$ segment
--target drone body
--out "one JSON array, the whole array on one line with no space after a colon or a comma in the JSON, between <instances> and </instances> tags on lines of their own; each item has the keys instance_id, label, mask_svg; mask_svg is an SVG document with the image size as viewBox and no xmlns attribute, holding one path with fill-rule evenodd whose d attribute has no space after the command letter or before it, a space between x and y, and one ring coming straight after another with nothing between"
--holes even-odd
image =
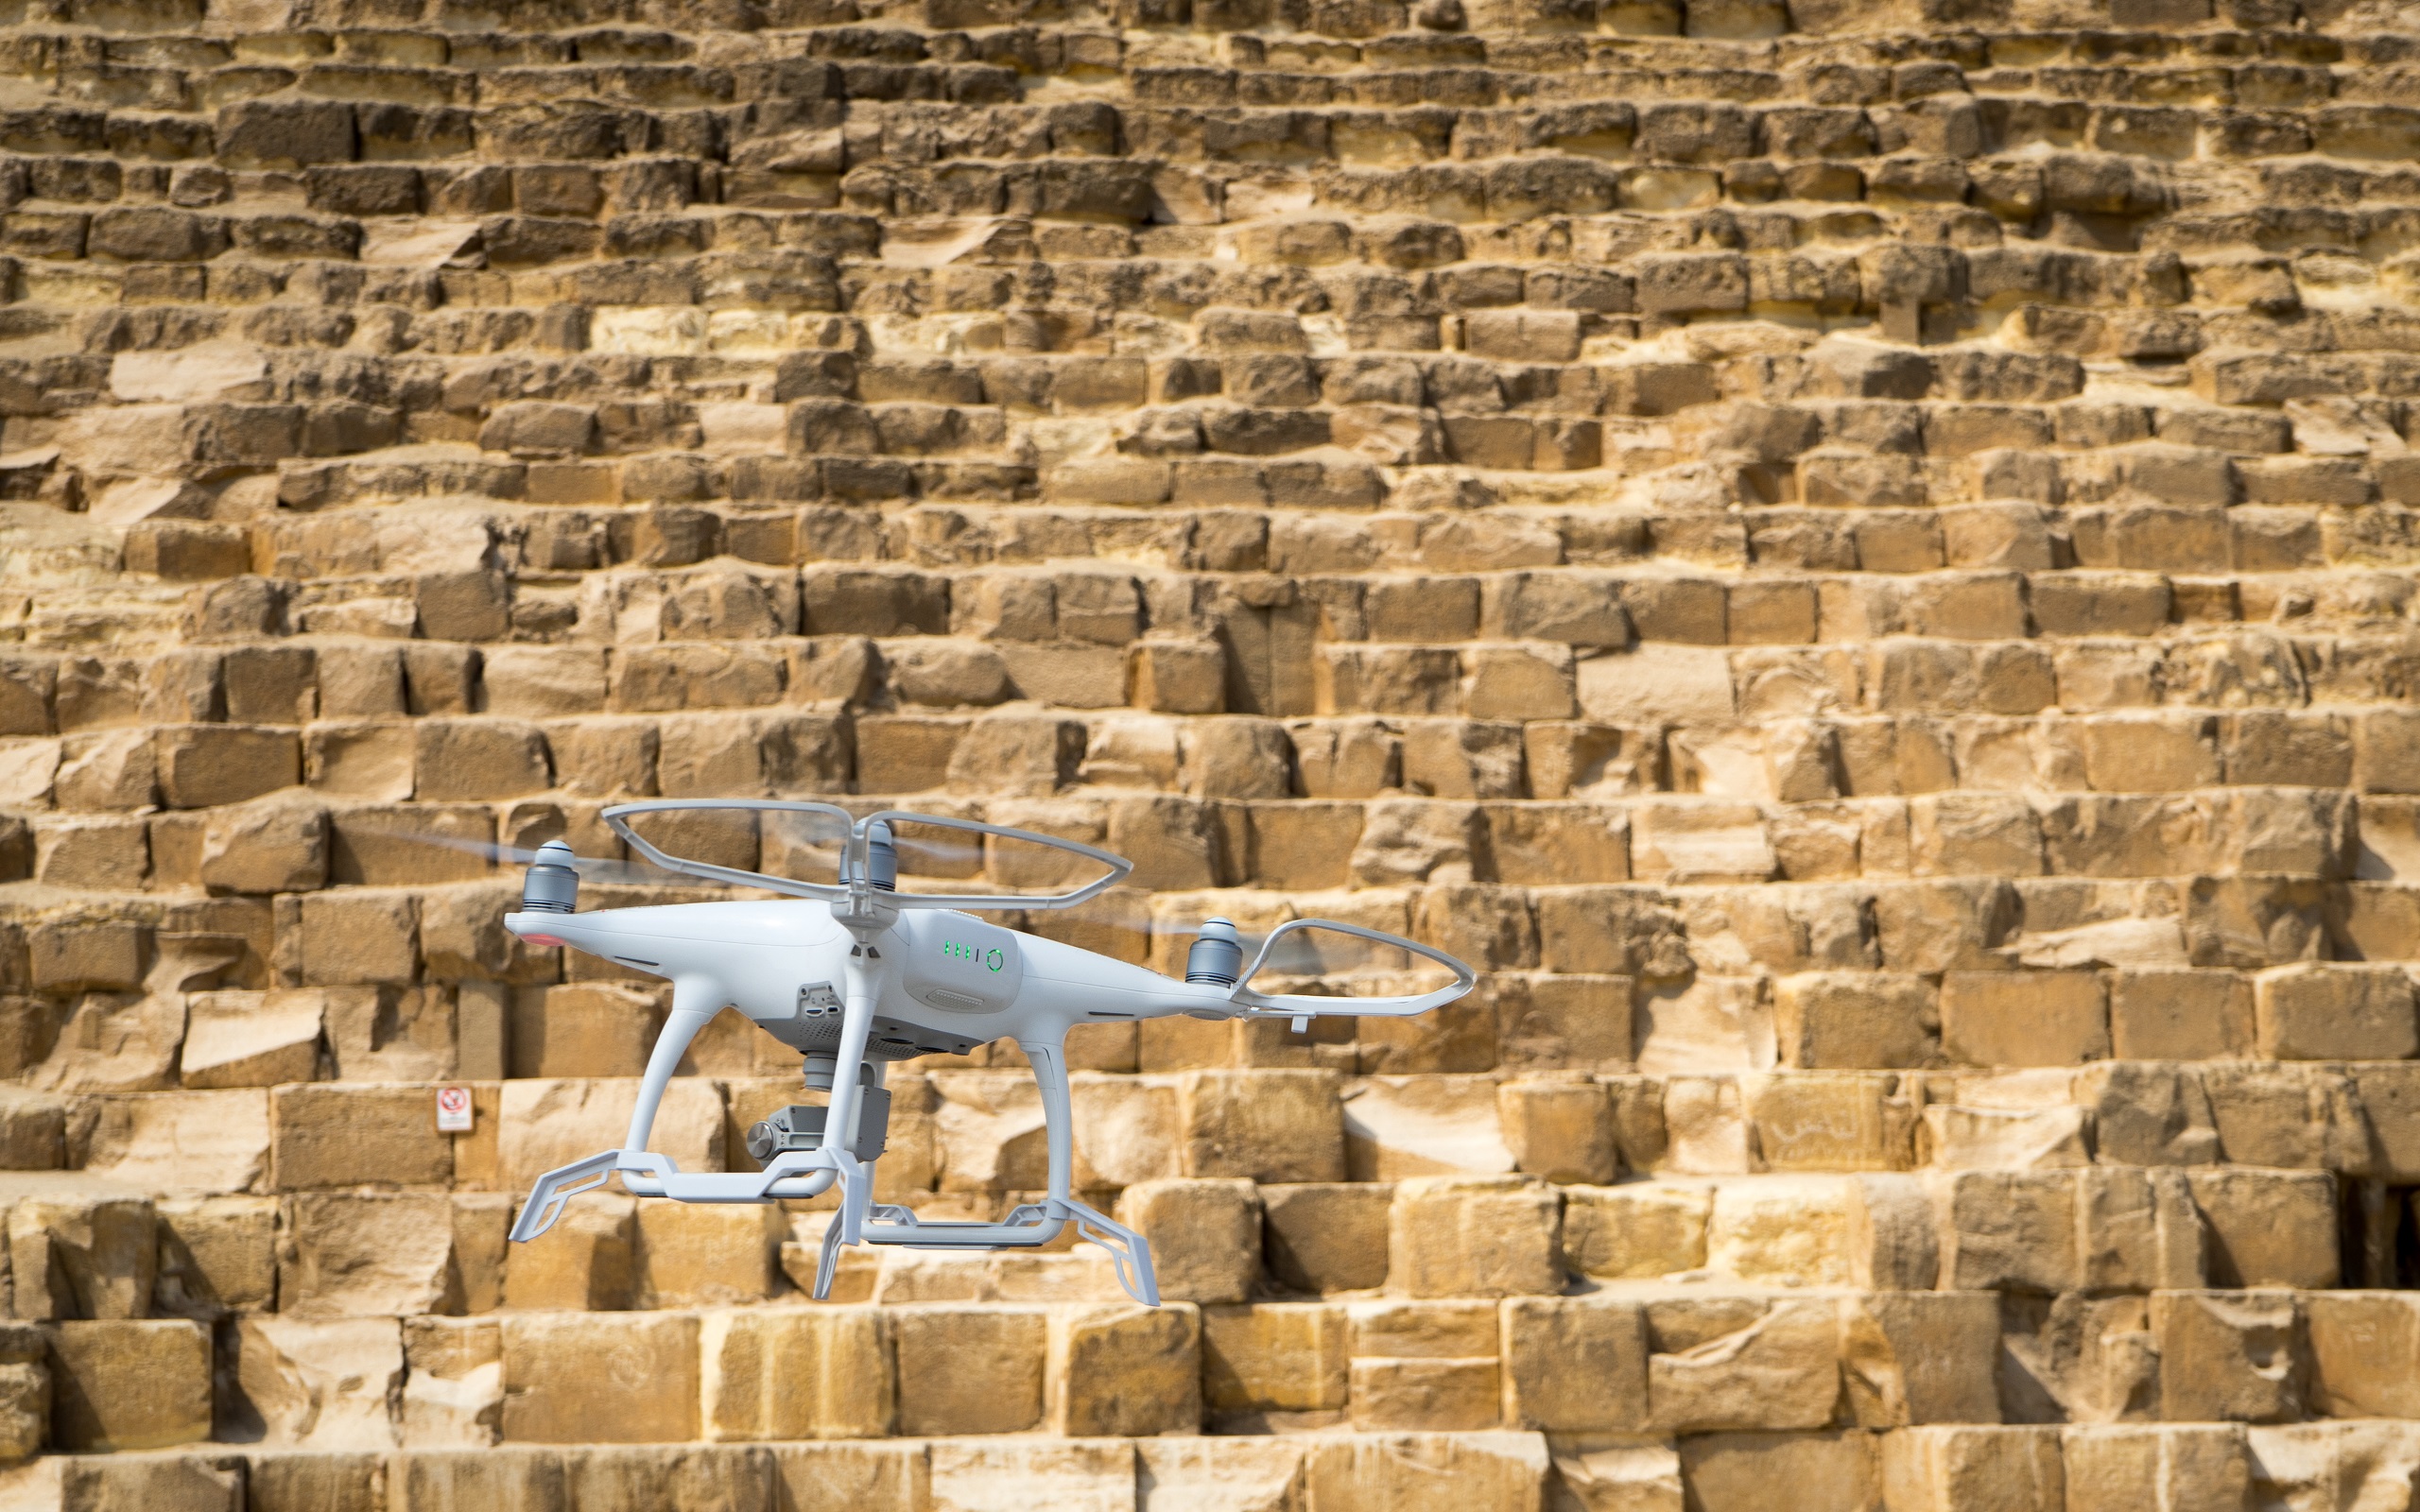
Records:
<instances>
[{"instance_id":1,"label":"drone body","mask_svg":"<svg viewBox=\"0 0 2420 1512\"><path fill-rule=\"evenodd\" d=\"M1131 862L1074 842L973 821L890 811L858 819L829 804L666 799L606 809L606 821L648 860L669 870L791 895L778 900L717 902L572 913L578 880L568 847L545 847L525 883L524 910L506 917L506 928L535 945L568 946L672 982L672 1009L650 1055L624 1145L542 1176L511 1233L526 1242L549 1228L568 1198L617 1174L631 1194L719 1203L814 1196L838 1184L841 1199L825 1236L815 1296L827 1296L840 1246L861 1242L942 1248L1029 1247L1049 1243L1070 1223L1112 1252L1125 1289L1146 1304L1159 1300L1145 1240L1073 1197L1072 1120L1063 1041L1074 1025L1186 1014L1201 1018L1270 1017L1420 1013L1462 996L1476 982L1464 965L1425 945L1336 920L1298 919L1279 927L1246 970L1232 927L1212 919L1194 947L1186 981L975 918L966 908L1052 909L1079 905L1127 876ZM880 1156L890 1096L881 1082L888 1062L925 1054L958 1054L1006 1038L1025 1050L1042 1095L1048 1146L1048 1193L997 1223L924 1223L908 1209L872 1202L872 1165ZM750 1152L765 1164L757 1173L684 1173L646 1146L667 1081L698 1032L728 1005L805 1057L805 1086L830 1091L828 1107L791 1107L750 1129ZM805 883L668 856L628 827L634 815L700 808L816 814L846 827L838 883ZM937 827L1046 846L1104 866L1104 876L1070 892L1041 897L896 893L892 824ZM1410 998L1267 996L1248 985L1281 936L1316 928L1392 946L1449 968L1454 985Z\"/></svg>"}]
</instances>

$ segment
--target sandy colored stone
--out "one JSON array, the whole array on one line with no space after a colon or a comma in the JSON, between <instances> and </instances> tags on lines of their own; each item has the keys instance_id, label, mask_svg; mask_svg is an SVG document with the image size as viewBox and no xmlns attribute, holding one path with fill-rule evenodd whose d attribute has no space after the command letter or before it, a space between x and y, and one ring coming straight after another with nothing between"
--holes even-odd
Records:
<instances>
[{"instance_id":1,"label":"sandy colored stone","mask_svg":"<svg viewBox=\"0 0 2420 1512\"><path fill-rule=\"evenodd\" d=\"M505 1393L501 1436L510 1443L654 1443L685 1441L698 1436L700 1391L700 1322L693 1314L510 1314L502 1320L501 1351Z\"/></svg>"},{"instance_id":2,"label":"sandy colored stone","mask_svg":"<svg viewBox=\"0 0 2420 1512\"><path fill-rule=\"evenodd\" d=\"M8 1236L13 1312L17 1317L38 1321L144 1318L150 1314L159 1255L154 1211L148 1202L125 1199L62 1201L30 1197L19 1201L9 1212Z\"/></svg>"},{"instance_id":3,"label":"sandy colored stone","mask_svg":"<svg viewBox=\"0 0 2420 1512\"><path fill-rule=\"evenodd\" d=\"M405 1387L405 1352L399 1326L394 1320L367 1318L315 1322L263 1316L235 1323L227 1351L233 1358L233 1398L228 1410L260 1424L265 1444L319 1450L380 1450L396 1445L396 1408Z\"/></svg>"},{"instance_id":4,"label":"sandy colored stone","mask_svg":"<svg viewBox=\"0 0 2420 1512\"><path fill-rule=\"evenodd\" d=\"M1213 1414L1339 1411L1346 1405L1349 1349L1344 1309L1331 1304L1261 1303L1201 1309L1202 1394L1205 1407Z\"/></svg>"},{"instance_id":5,"label":"sandy colored stone","mask_svg":"<svg viewBox=\"0 0 2420 1512\"><path fill-rule=\"evenodd\" d=\"M1237 1179L1171 1179L1146 1182L1128 1188L1119 1200L1119 1219L1144 1235L1149 1245L1162 1297L1205 1304L1241 1302L1253 1293L1261 1276L1262 1219L1258 1193L1253 1183Z\"/></svg>"},{"instance_id":6,"label":"sandy colored stone","mask_svg":"<svg viewBox=\"0 0 2420 1512\"><path fill-rule=\"evenodd\" d=\"M700 1330L703 1433L711 1440L877 1437L889 1432L894 1412L891 1355L885 1314L864 1308L821 1308L804 1311L718 1311L705 1314Z\"/></svg>"},{"instance_id":7,"label":"sandy colored stone","mask_svg":"<svg viewBox=\"0 0 2420 1512\"><path fill-rule=\"evenodd\" d=\"M1037 1310L936 1305L900 1309L890 1320L898 1383L898 1432L914 1436L1016 1433L1041 1425L1045 1410L1045 1367L1050 1331L1047 1315Z\"/></svg>"},{"instance_id":8,"label":"sandy colored stone","mask_svg":"<svg viewBox=\"0 0 2420 1512\"><path fill-rule=\"evenodd\" d=\"M212 1420L212 1354L209 1330L186 1320L58 1322L48 1330L52 1415L49 1443L57 1449L78 1452L159 1449L201 1441L210 1435Z\"/></svg>"},{"instance_id":9,"label":"sandy colored stone","mask_svg":"<svg viewBox=\"0 0 2420 1512\"><path fill-rule=\"evenodd\" d=\"M1418 1177L1397 1183L1390 1218L1388 1290L1398 1295L1416 1297L1550 1294L1561 1290L1560 1238L1562 1203L1550 1187L1524 1178Z\"/></svg>"}]
</instances>

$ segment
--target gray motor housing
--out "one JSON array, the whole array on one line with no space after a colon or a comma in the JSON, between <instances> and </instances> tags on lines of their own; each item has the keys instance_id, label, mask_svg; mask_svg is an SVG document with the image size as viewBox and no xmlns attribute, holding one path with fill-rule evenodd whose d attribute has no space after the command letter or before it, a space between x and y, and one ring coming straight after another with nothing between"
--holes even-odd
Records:
<instances>
[{"instance_id":1,"label":"gray motor housing","mask_svg":"<svg viewBox=\"0 0 2420 1512\"><path fill-rule=\"evenodd\" d=\"M829 1109L821 1106L791 1105L752 1125L746 1133L746 1149L761 1169L781 1153L822 1147ZM883 1088L859 1088L856 1125L849 1149L860 1162L877 1160L886 1149L888 1119L891 1101L890 1093Z\"/></svg>"}]
</instances>

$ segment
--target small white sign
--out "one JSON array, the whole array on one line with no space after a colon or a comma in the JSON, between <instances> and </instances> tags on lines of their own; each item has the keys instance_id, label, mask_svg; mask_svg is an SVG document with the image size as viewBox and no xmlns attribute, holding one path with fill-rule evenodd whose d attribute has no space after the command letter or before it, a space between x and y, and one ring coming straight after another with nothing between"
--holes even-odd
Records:
<instances>
[{"instance_id":1,"label":"small white sign","mask_svg":"<svg viewBox=\"0 0 2420 1512\"><path fill-rule=\"evenodd\" d=\"M473 1130L473 1102L470 1088L458 1086L445 1086L437 1090L437 1127L440 1132L465 1133Z\"/></svg>"}]
</instances>

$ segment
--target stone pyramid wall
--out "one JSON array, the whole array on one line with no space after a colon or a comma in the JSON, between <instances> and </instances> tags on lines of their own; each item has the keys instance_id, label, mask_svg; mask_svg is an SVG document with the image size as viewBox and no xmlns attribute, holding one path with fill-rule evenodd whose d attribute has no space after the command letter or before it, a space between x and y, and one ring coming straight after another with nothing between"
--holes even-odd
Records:
<instances>
[{"instance_id":1,"label":"stone pyramid wall","mask_svg":"<svg viewBox=\"0 0 2420 1512\"><path fill-rule=\"evenodd\" d=\"M9 1280L0 1367L0 1506L276 1512L514 1508L910 1509L2086 1512L2406 1506L2420 1459L2420 1064L2419 717L2420 10L2326 0L9 0L0 18L0 1124ZM1077 1046L1083 1185L1156 1239L1171 1306L1128 1307L1095 1254L850 1254L834 1304L804 1302L822 1215L590 1197L537 1246L503 1238L534 1173L614 1143L664 1000L656 983L505 936L518 875L480 852L562 835L603 854L602 803L645 795L842 795L1056 829L1139 860L1126 911L1033 925L1167 965L1143 920L1322 913L1420 934L1485 969L1465 1005L1406 1023L1103 1027ZM913 1062L899 1075L886 1191L931 1215L994 1215L1040 1183L1039 1110L1014 1052ZM658 1146L692 1167L744 1160L738 1131L796 1094L795 1061L727 1016L674 1089ZM434 1086L475 1088L474 1132L435 1132Z\"/></svg>"}]
</instances>

